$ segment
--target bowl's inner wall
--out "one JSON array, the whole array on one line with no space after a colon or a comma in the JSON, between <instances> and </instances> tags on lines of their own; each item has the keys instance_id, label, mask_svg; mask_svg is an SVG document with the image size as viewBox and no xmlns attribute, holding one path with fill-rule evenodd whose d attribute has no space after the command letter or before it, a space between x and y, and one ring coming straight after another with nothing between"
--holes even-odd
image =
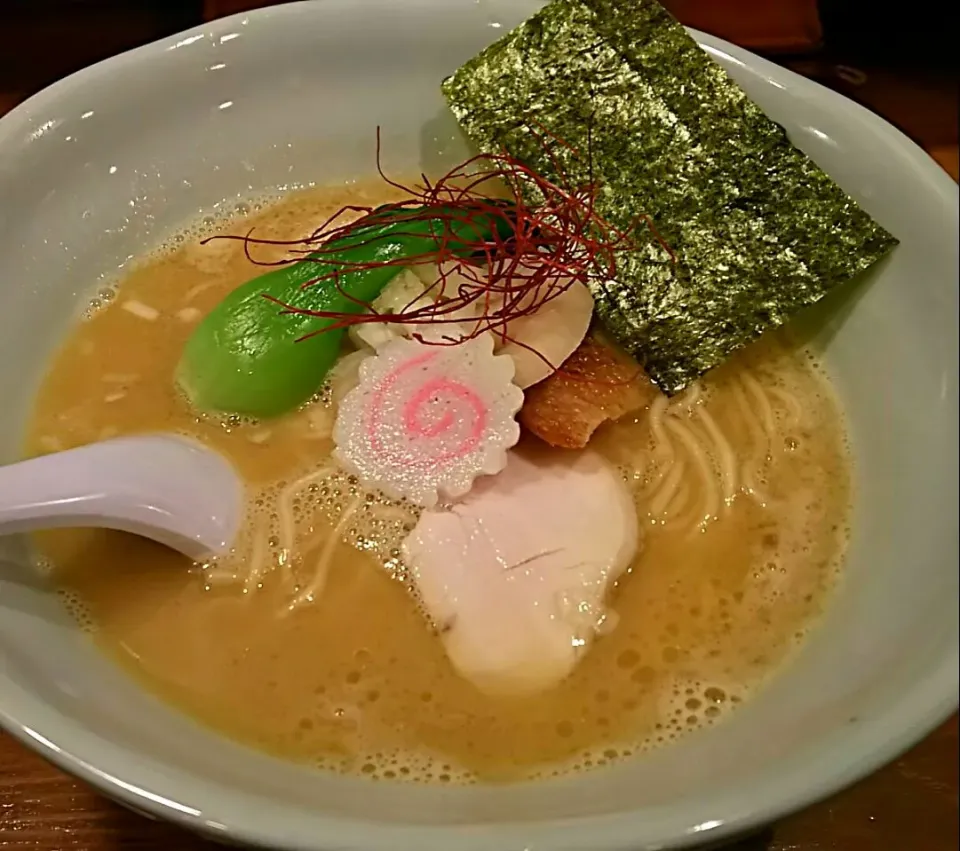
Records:
<instances>
[{"instance_id":1,"label":"bowl's inner wall","mask_svg":"<svg viewBox=\"0 0 960 851\"><path fill-rule=\"evenodd\" d=\"M720 52L713 54L806 151L903 242L874 280L812 323L849 415L857 462L856 533L844 587L823 625L793 667L728 723L647 758L583 777L512 790L396 787L309 773L219 740L137 690L80 637L54 599L30 578L17 542L7 542L0 574L0 714L7 713L112 773L125 771L124 746L147 758L134 774L147 789L171 789L213 818L222 802L205 784L251 793L269 802L357 819L421 823L531 821L629 811L644 805L651 836L697 798L703 821L751 808L743 790L778 786L798 794L838 771L860 737L877 736L876 720L894 738L904 738L942 684L944 659L957 657L957 321L955 208L930 209L929 173L911 162L900 138L878 135L874 119L780 71L774 80ZM0 126L0 255L4 267L0 301L0 392L6 412L0 422L0 443L8 460L15 458L25 412L47 357L100 275L110 276L188 219L236 199L288 186L372 174L376 125L384 127L384 164L400 173L452 162L465 151L438 92L438 81L495 36L491 22L511 26L536 5L371 1L369 15L344 15L348 2L316 3L309 27L299 23L297 6L210 31L118 68L96 69L10 115Z\"/></svg>"}]
</instances>

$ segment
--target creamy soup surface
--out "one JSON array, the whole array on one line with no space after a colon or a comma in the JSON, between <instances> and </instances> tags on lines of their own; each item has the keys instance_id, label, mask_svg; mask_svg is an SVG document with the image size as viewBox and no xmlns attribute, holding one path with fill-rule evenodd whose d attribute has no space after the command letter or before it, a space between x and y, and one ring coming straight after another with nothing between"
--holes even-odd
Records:
<instances>
[{"instance_id":1,"label":"creamy soup surface","mask_svg":"<svg viewBox=\"0 0 960 851\"><path fill-rule=\"evenodd\" d=\"M649 409L603 428L591 444L621 469L636 499L643 539L640 554L610 595L615 617L569 678L547 693L520 698L487 697L458 675L407 588L397 546L414 519L408 510L366 492L331 464L329 393L295 415L270 423L198 417L175 389L173 375L182 347L198 320L235 286L264 271L248 262L241 242L218 240L202 245L200 228L190 228L138 265L115 287L101 291L64 341L44 378L28 428L27 453L42 454L122 434L165 431L196 437L230 457L249 484L248 523L232 556L202 567L145 540L104 530L64 530L38 535L38 548L64 599L101 648L155 695L224 735L284 758L378 778L451 783L532 778L600 766L662 744L723 718L782 666L815 624L836 583L850 529L850 462L842 413L829 382L811 355L775 335L745 350L659 413L659 430L677 438L668 448L658 444ZM398 197L380 182L316 189L262 205L219 225L223 232L301 239L344 204L376 204ZM736 464L737 493L710 523L696 523L698 501L708 489L682 435L704 435L719 429ZM256 247L257 258L275 259L283 249ZM721 479L725 458L707 459ZM667 496L661 485L682 462Z\"/></svg>"}]
</instances>

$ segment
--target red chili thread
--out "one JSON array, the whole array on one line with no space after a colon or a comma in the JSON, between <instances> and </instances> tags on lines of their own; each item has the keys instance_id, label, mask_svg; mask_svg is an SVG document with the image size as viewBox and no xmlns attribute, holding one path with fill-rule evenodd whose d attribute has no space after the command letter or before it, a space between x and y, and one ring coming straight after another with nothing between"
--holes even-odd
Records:
<instances>
[{"instance_id":1,"label":"red chili thread","mask_svg":"<svg viewBox=\"0 0 960 851\"><path fill-rule=\"evenodd\" d=\"M601 290L616 279L618 252L639 250L635 235L643 224L675 264L676 257L647 214L638 214L627 229L616 228L595 210L600 187L592 178L582 186L565 186L552 181L505 152L475 155L432 182L421 174L422 185L407 186L389 177L382 167L380 128L376 129L376 169L384 182L405 194L404 200L378 206L344 205L304 240L275 240L230 234L207 238L242 240L247 259L255 265L274 267L309 261L335 266L302 286L331 285L362 312L325 311L300 308L264 294L286 314L307 315L334 321L326 328L300 338L370 322L428 326L460 326L456 336L425 337L420 331L411 336L427 345L457 345L488 332L536 354L553 372L559 368L530 346L509 336L509 323L532 314L565 292L575 282L597 282ZM433 263L438 269L438 279L397 313L378 313L372 305L349 295L339 283L344 272ZM384 240L383 235L364 235L366 230L384 223L433 221L437 227L434 248L422 254L395 259L353 263L329 258L344 248L331 243L348 239L354 248ZM580 152L545 127L527 130L544 150L561 181L570 181L551 144L560 146L577 160ZM288 247L288 256L274 261L256 260L249 249L256 245ZM470 225L483 221L506 225L507 238L495 226L487 238L469 237ZM482 188L498 182L505 183L513 198L496 198ZM540 199L535 208L522 201L524 196ZM570 377L592 380L576 370L565 373ZM390 238L423 235L391 231ZM357 216L347 223L333 224L346 215Z\"/></svg>"}]
</instances>

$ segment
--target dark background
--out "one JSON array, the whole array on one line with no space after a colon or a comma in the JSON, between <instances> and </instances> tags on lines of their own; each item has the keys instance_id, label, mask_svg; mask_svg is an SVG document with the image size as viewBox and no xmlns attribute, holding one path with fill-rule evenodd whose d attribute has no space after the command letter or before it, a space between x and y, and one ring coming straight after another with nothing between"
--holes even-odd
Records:
<instances>
[{"instance_id":1,"label":"dark background","mask_svg":"<svg viewBox=\"0 0 960 851\"><path fill-rule=\"evenodd\" d=\"M956 178L958 173L958 83L956 2L913 0L889 10L874 0L662 0L683 22L765 54L877 111L920 143ZM751 838L730 851L955 851L958 847L958 730L956 715L911 752L856 786ZM0 115L47 84L97 60L223 15L271 4L277 0L0 0ZM0 851L214 851L215 847L125 811L51 767L0 732Z\"/></svg>"},{"instance_id":2,"label":"dark background","mask_svg":"<svg viewBox=\"0 0 960 851\"><path fill-rule=\"evenodd\" d=\"M796 51L891 67L908 67L957 73L957 0L918 0L889 7L871 0L671 0L664 1L683 21L764 52ZM25 93L106 56L231 12L268 5L277 0L0 0L0 91Z\"/></svg>"}]
</instances>

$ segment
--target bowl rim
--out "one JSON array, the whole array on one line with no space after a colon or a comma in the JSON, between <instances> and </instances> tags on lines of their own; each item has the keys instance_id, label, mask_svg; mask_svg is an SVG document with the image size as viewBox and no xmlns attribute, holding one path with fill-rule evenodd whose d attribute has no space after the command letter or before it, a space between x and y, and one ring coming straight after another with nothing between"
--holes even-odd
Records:
<instances>
[{"instance_id":1,"label":"bowl rim","mask_svg":"<svg viewBox=\"0 0 960 851\"><path fill-rule=\"evenodd\" d=\"M149 760L132 759L129 750L86 732L84 726L36 701L18 718L6 710L0 696L0 728L65 772L83 780L110 798L142 814L163 819L213 839L287 851L448 851L490 851L490 839L508 851L638 851L636 832L643 816L637 811L585 818L486 825L496 837L470 826L412 826L312 815L293 805L266 803L256 795L231 791ZM777 782L755 792L749 805L719 796L714 802L717 818L695 824L681 823L648 849L682 848L732 839L830 796L895 759L954 713L958 706L958 638L937 668L911 692L863 722L847 740L848 759L841 767L830 761L825 747L813 749L799 767L787 768ZM953 221L960 221L960 195L957 185L927 153L891 124L864 107L823 86L719 38L689 28L690 34L708 54L747 68L774 85L833 104L843 104L847 118L866 133L882 136L898 158L909 162L924 178L927 189L948 205ZM313 0L303 0L224 17L111 57L53 83L0 118L0 145L12 139L28 118L89 85L202 35L216 38L252 21L299 16L318 4ZM192 806L189 791L203 800L228 799L222 813ZM138 786L137 776L148 772L157 779L154 791ZM124 767L124 771L99 769L95 763ZM351 10L359 10L363 0L351 0ZM272 829L285 818L283 831Z\"/></svg>"}]
</instances>

